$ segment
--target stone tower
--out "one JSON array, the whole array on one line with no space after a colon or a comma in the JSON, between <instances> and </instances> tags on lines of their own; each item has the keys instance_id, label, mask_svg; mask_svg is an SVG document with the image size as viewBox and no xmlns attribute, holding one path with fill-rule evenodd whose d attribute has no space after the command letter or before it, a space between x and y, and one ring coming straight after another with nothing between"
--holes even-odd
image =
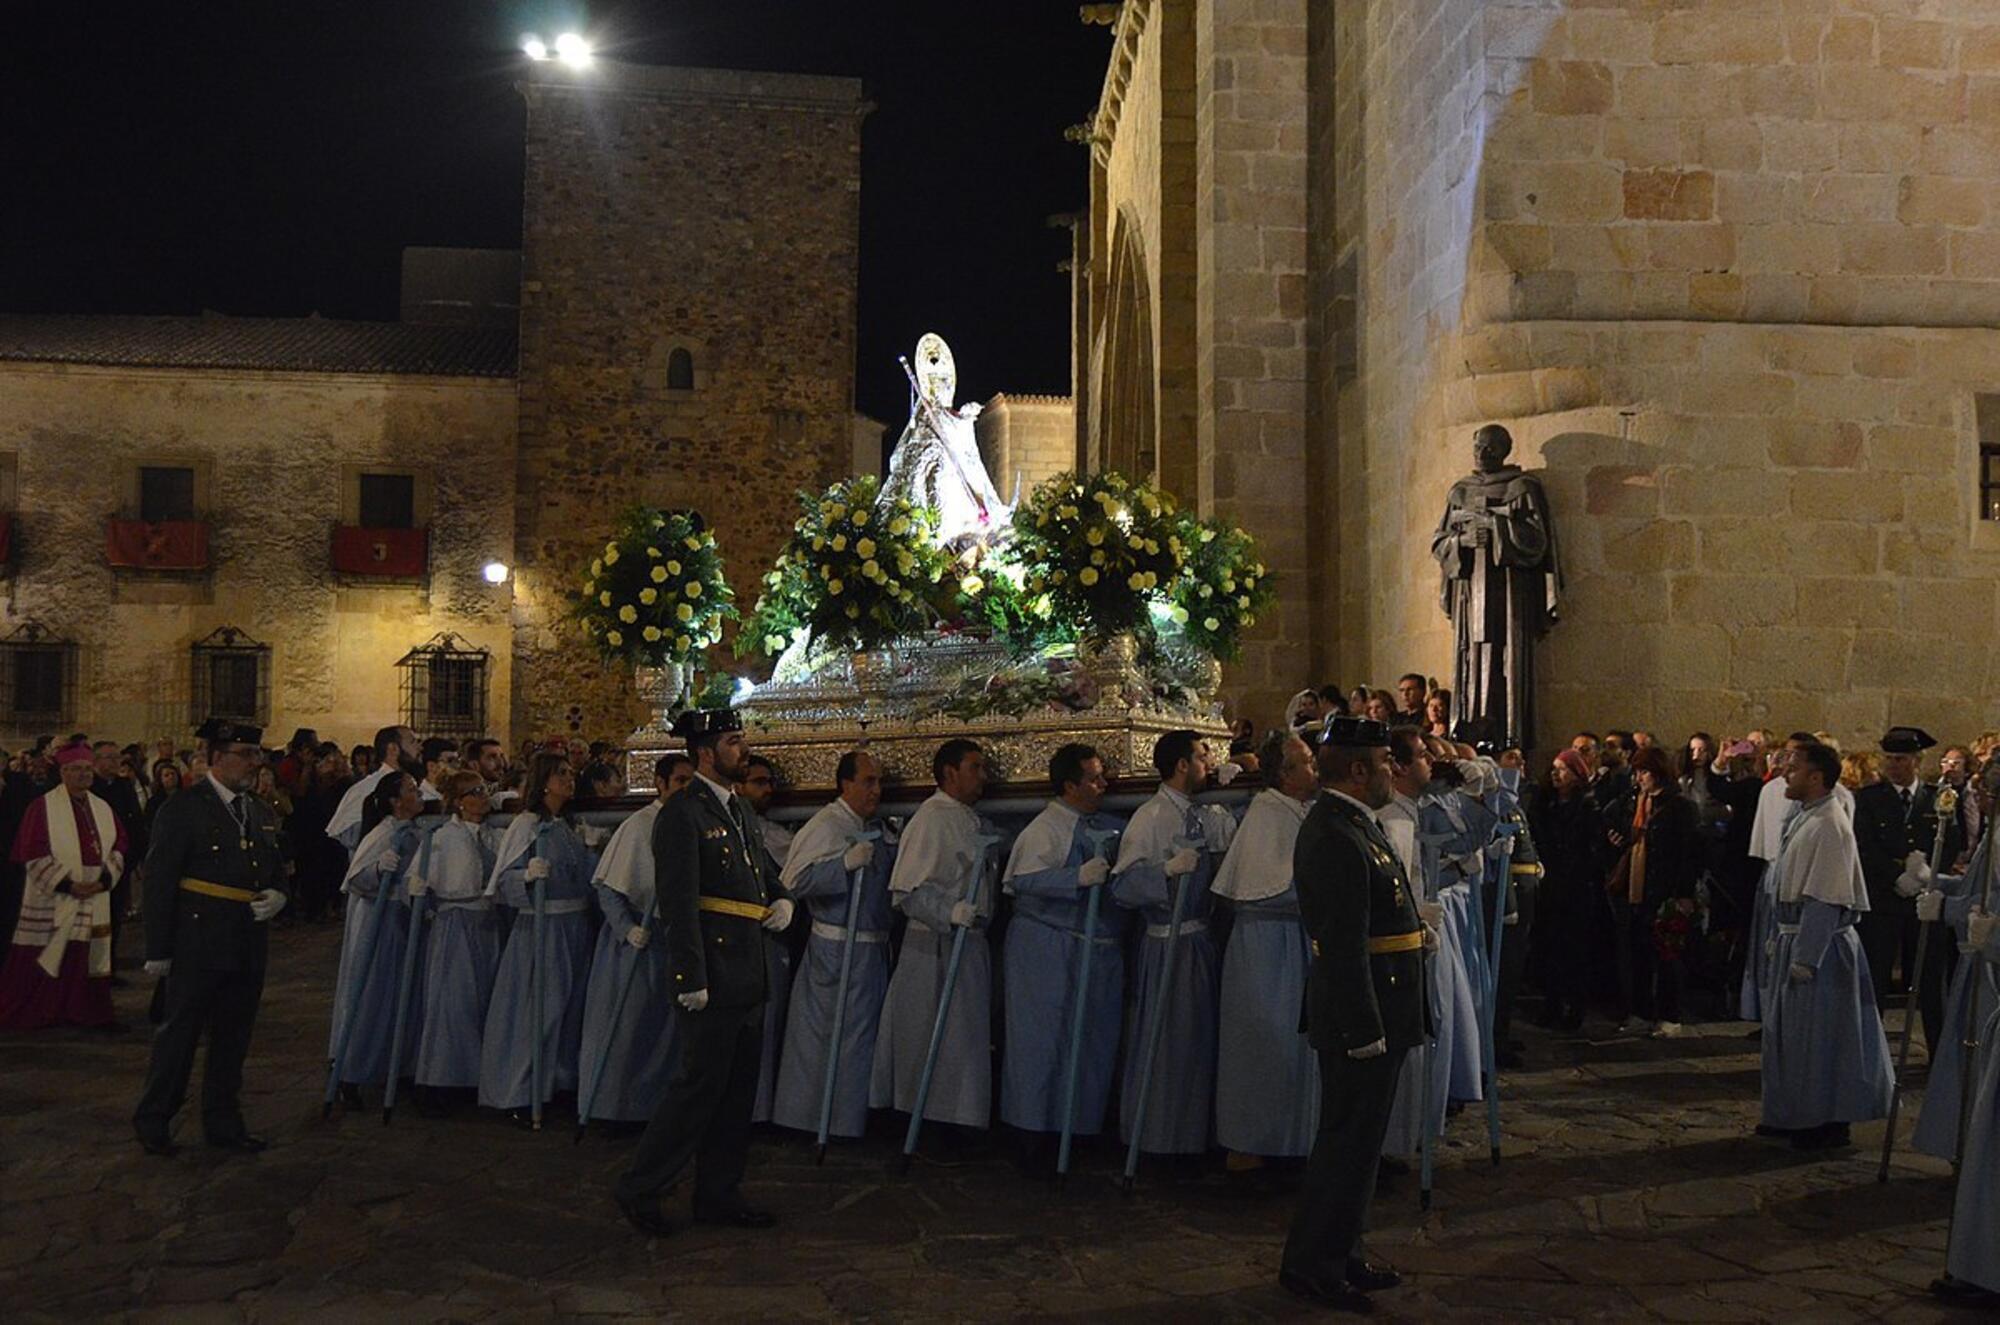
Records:
<instances>
[{"instance_id":1,"label":"stone tower","mask_svg":"<svg viewBox=\"0 0 2000 1325\"><path fill-rule=\"evenodd\" d=\"M856 328L861 122L868 108L857 79L599 63L584 72L540 64L522 89L527 103L515 557L515 733L622 734L642 717L630 678L599 663L564 617L577 574L624 506L637 502L699 509L715 530L746 609L794 517L790 493L830 482L850 466Z\"/></svg>"}]
</instances>

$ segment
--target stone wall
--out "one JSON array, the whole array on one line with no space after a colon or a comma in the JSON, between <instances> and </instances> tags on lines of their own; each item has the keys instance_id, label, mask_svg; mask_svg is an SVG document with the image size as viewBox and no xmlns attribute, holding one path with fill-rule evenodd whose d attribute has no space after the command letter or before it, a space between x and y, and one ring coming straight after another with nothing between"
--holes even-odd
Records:
<instances>
[{"instance_id":1,"label":"stone wall","mask_svg":"<svg viewBox=\"0 0 2000 1325\"><path fill-rule=\"evenodd\" d=\"M1003 393L993 397L985 405L975 425L980 453L997 490L1011 503L1017 491L1023 496L1052 475L1078 468L1074 411L1070 397Z\"/></svg>"},{"instance_id":2,"label":"stone wall","mask_svg":"<svg viewBox=\"0 0 2000 1325\"><path fill-rule=\"evenodd\" d=\"M510 696L508 589L484 582L482 565L507 558L512 541L515 392L512 380L10 364L0 365L0 455L11 455L17 479L15 561L7 582L3 635L30 618L79 645L77 728L122 740L190 737L190 645L221 625L235 626L271 648L271 733L279 743L298 725L352 745L401 715L397 658L444 629L492 652L487 707L495 734L505 738ZM343 473L361 467L415 471L431 512L431 571L427 586L368 587L337 578L328 565L332 528L343 519ZM113 570L106 562L105 520L127 514L139 464L185 464L199 473L197 500L210 521L211 572L187 575ZM10 745L45 732L0 730L0 741Z\"/></svg>"},{"instance_id":3,"label":"stone wall","mask_svg":"<svg viewBox=\"0 0 2000 1325\"><path fill-rule=\"evenodd\" d=\"M1976 393L2000 389L1993 209L2000 196L2000 14L1984 4L1931 2L1503 4L1374 1L1315 9L1334 28L1331 67L1356 84L1312 103L1333 113L1332 145L1315 153L1315 216L1334 216L1341 233L1314 253L1353 264L1358 353L1349 378L1327 346L1314 356L1314 398L1335 423L1341 679L1382 681L1408 669L1448 674L1450 641L1427 543L1447 486L1469 467L1472 429L1493 419L1513 426L1525 464L1545 466L1571 578L1564 616L1542 651L1544 742L1574 725L1648 725L1672 740L1696 727L1825 726L1847 739L1872 740L1890 720L1957 736L1994 724L1996 524L1976 518ZM1314 272L1315 326L1338 330L1339 268Z\"/></svg>"},{"instance_id":4,"label":"stone wall","mask_svg":"<svg viewBox=\"0 0 2000 1325\"><path fill-rule=\"evenodd\" d=\"M524 90L528 104L521 333L515 640L522 682L515 695L515 727L619 734L641 718L630 677L598 663L562 618L571 583L624 504L643 502L700 509L716 530L735 586L749 601L796 515L789 495L847 473L852 455L862 100L858 80L619 65L600 61L587 74L539 64ZM692 355L693 389L670 389L665 373L676 349Z\"/></svg>"}]
</instances>

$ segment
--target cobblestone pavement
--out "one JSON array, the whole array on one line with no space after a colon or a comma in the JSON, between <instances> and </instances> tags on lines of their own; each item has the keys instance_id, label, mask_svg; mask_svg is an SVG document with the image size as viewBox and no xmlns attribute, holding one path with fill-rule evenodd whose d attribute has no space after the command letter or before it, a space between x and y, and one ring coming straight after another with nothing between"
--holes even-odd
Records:
<instances>
[{"instance_id":1,"label":"cobblestone pavement","mask_svg":"<svg viewBox=\"0 0 2000 1325\"><path fill-rule=\"evenodd\" d=\"M770 1135L757 1143L747 1192L783 1215L778 1229L750 1234L693 1226L652 1244L627 1231L605 1194L632 1141L521 1131L485 1115L433 1120L405 1110L385 1129L377 1111L322 1120L319 1102L336 927L281 931L248 1075L249 1118L274 1144L260 1157L225 1157L199 1146L198 1122L183 1114L180 1157L145 1157L128 1125L146 1054L143 980L118 994L126 1032L0 1037L0 1312L15 1321L85 1319L425 1321L594 1317L721 1319L995 1319L1056 1316L1149 1322L1297 1318L1307 1313L1274 1284L1288 1197L1235 1195L1218 1171L1182 1180L1146 1170L1134 1196L1116 1188L1117 1155L1093 1150L1059 1193L995 1157L896 1176L887 1137L839 1149L816 1168L808 1138ZM1489 1165L1480 1117L1460 1116L1442 1153L1434 1211L1419 1215L1412 1177L1391 1185L1376 1202L1374 1246L1407 1274L1406 1287L1376 1298L1386 1319L1804 1321L1953 1319L1922 1292L1941 1267L1949 1182L1944 1165L1903 1154L1887 1187L1873 1181L1881 1125L1857 1128L1855 1151L1814 1159L1754 1138L1758 1061L1741 1025L1723 1025L1668 1043L1529 1036L1529 1070L1507 1076L1505 1162Z\"/></svg>"}]
</instances>

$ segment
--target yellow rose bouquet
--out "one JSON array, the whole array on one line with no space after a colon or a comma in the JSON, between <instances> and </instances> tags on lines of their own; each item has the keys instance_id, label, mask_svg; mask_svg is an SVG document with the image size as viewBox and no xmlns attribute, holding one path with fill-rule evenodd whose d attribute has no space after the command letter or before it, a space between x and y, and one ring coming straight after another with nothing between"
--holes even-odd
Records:
<instances>
[{"instance_id":1,"label":"yellow rose bouquet","mask_svg":"<svg viewBox=\"0 0 2000 1325\"><path fill-rule=\"evenodd\" d=\"M1188 517L1181 521L1178 536L1186 554L1180 572L1168 588L1169 609L1191 644L1220 661L1234 661L1240 653L1240 636L1271 603L1273 594L1267 569L1258 558L1254 539L1241 528Z\"/></svg>"},{"instance_id":2,"label":"yellow rose bouquet","mask_svg":"<svg viewBox=\"0 0 2000 1325\"><path fill-rule=\"evenodd\" d=\"M643 667L685 662L720 640L724 622L738 616L716 541L697 512L634 507L623 514L610 540L589 565L574 609L583 629L605 658Z\"/></svg>"},{"instance_id":3,"label":"yellow rose bouquet","mask_svg":"<svg viewBox=\"0 0 2000 1325\"><path fill-rule=\"evenodd\" d=\"M1014 538L1008 553L1024 569L1024 589L1031 598L1046 594L1055 619L1072 622L1083 637L1098 640L1148 626L1150 603L1162 601L1180 569L1184 549L1171 496L1147 483L1135 482L1112 470L1090 475L1059 474L1038 485L1013 513Z\"/></svg>"}]
</instances>

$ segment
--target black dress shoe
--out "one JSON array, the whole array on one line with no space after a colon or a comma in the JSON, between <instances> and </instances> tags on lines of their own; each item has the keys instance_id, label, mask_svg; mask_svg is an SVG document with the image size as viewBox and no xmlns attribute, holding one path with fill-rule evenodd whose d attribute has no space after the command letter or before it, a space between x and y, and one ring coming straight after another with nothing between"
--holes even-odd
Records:
<instances>
[{"instance_id":1,"label":"black dress shoe","mask_svg":"<svg viewBox=\"0 0 2000 1325\"><path fill-rule=\"evenodd\" d=\"M2000 1307L2000 1293L1996 1293L1947 1273L1930 1284L1929 1291L1941 1300L1956 1305L1983 1307L1989 1309Z\"/></svg>"},{"instance_id":2,"label":"black dress shoe","mask_svg":"<svg viewBox=\"0 0 2000 1325\"><path fill-rule=\"evenodd\" d=\"M1816 1128L1808 1129L1795 1133L1791 1139L1792 1147L1804 1151L1822 1151L1845 1148L1851 1145L1849 1126L1844 1123L1829 1123Z\"/></svg>"},{"instance_id":3,"label":"black dress shoe","mask_svg":"<svg viewBox=\"0 0 2000 1325\"><path fill-rule=\"evenodd\" d=\"M154 1136L141 1133L138 1138L139 1143L146 1154L164 1157L170 1157L179 1153L180 1147L169 1136L163 1135Z\"/></svg>"},{"instance_id":4,"label":"black dress shoe","mask_svg":"<svg viewBox=\"0 0 2000 1325\"><path fill-rule=\"evenodd\" d=\"M1394 1268L1382 1263L1375 1263L1362 1258L1350 1258L1347 1264L1345 1275L1348 1286L1363 1292L1385 1291L1399 1286L1402 1282L1400 1274Z\"/></svg>"},{"instance_id":5,"label":"black dress shoe","mask_svg":"<svg viewBox=\"0 0 2000 1325\"><path fill-rule=\"evenodd\" d=\"M625 1218L636 1230L649 1237L665 1237L672 1233L672 1225L660 1208L656 1199L632 1200L614 1194L614 1201Z\"/></svg>"},{"instance_id":6,"label":"black dress shoe","mask_svg":"<svg viewBox=\"0 0 2000 1325\"><path fill-rule=\"evenodd\" d=\"M1373 1303L1364 1293L1343 1283L1328 1284L1302 1273L1281 1270L1279 1277L1280 1286L1290 1293L1330 1309L1362 1314L1372 1313Z\"/></svg>"},{"instance_id":7,"label":"black dress shoe","mask_svg":"<svg viewBox=\"0 0 2000 1325\"><path fill-rule=\"evenodd\" d=\"M211 1148L236 1151L246 1153L259 1153L268 1148L268 1142L264 1139L247 1133L243 1133L232 1137L216 1138L207 1138L207 1145Z\"/></svg>"},{"instance_id":8,"label":"black dress shoe","mask_svg":"<svg viewBox=\"0 0 2000 1325\"><path fill-rule=\"evenodd\" d=\"M694 1218L697 1223L756 1229L769 1228L776 1224L777 1217L769 1212L742 1205L716 1209L695 1208Z\"/></svg>"}]
</instances>

